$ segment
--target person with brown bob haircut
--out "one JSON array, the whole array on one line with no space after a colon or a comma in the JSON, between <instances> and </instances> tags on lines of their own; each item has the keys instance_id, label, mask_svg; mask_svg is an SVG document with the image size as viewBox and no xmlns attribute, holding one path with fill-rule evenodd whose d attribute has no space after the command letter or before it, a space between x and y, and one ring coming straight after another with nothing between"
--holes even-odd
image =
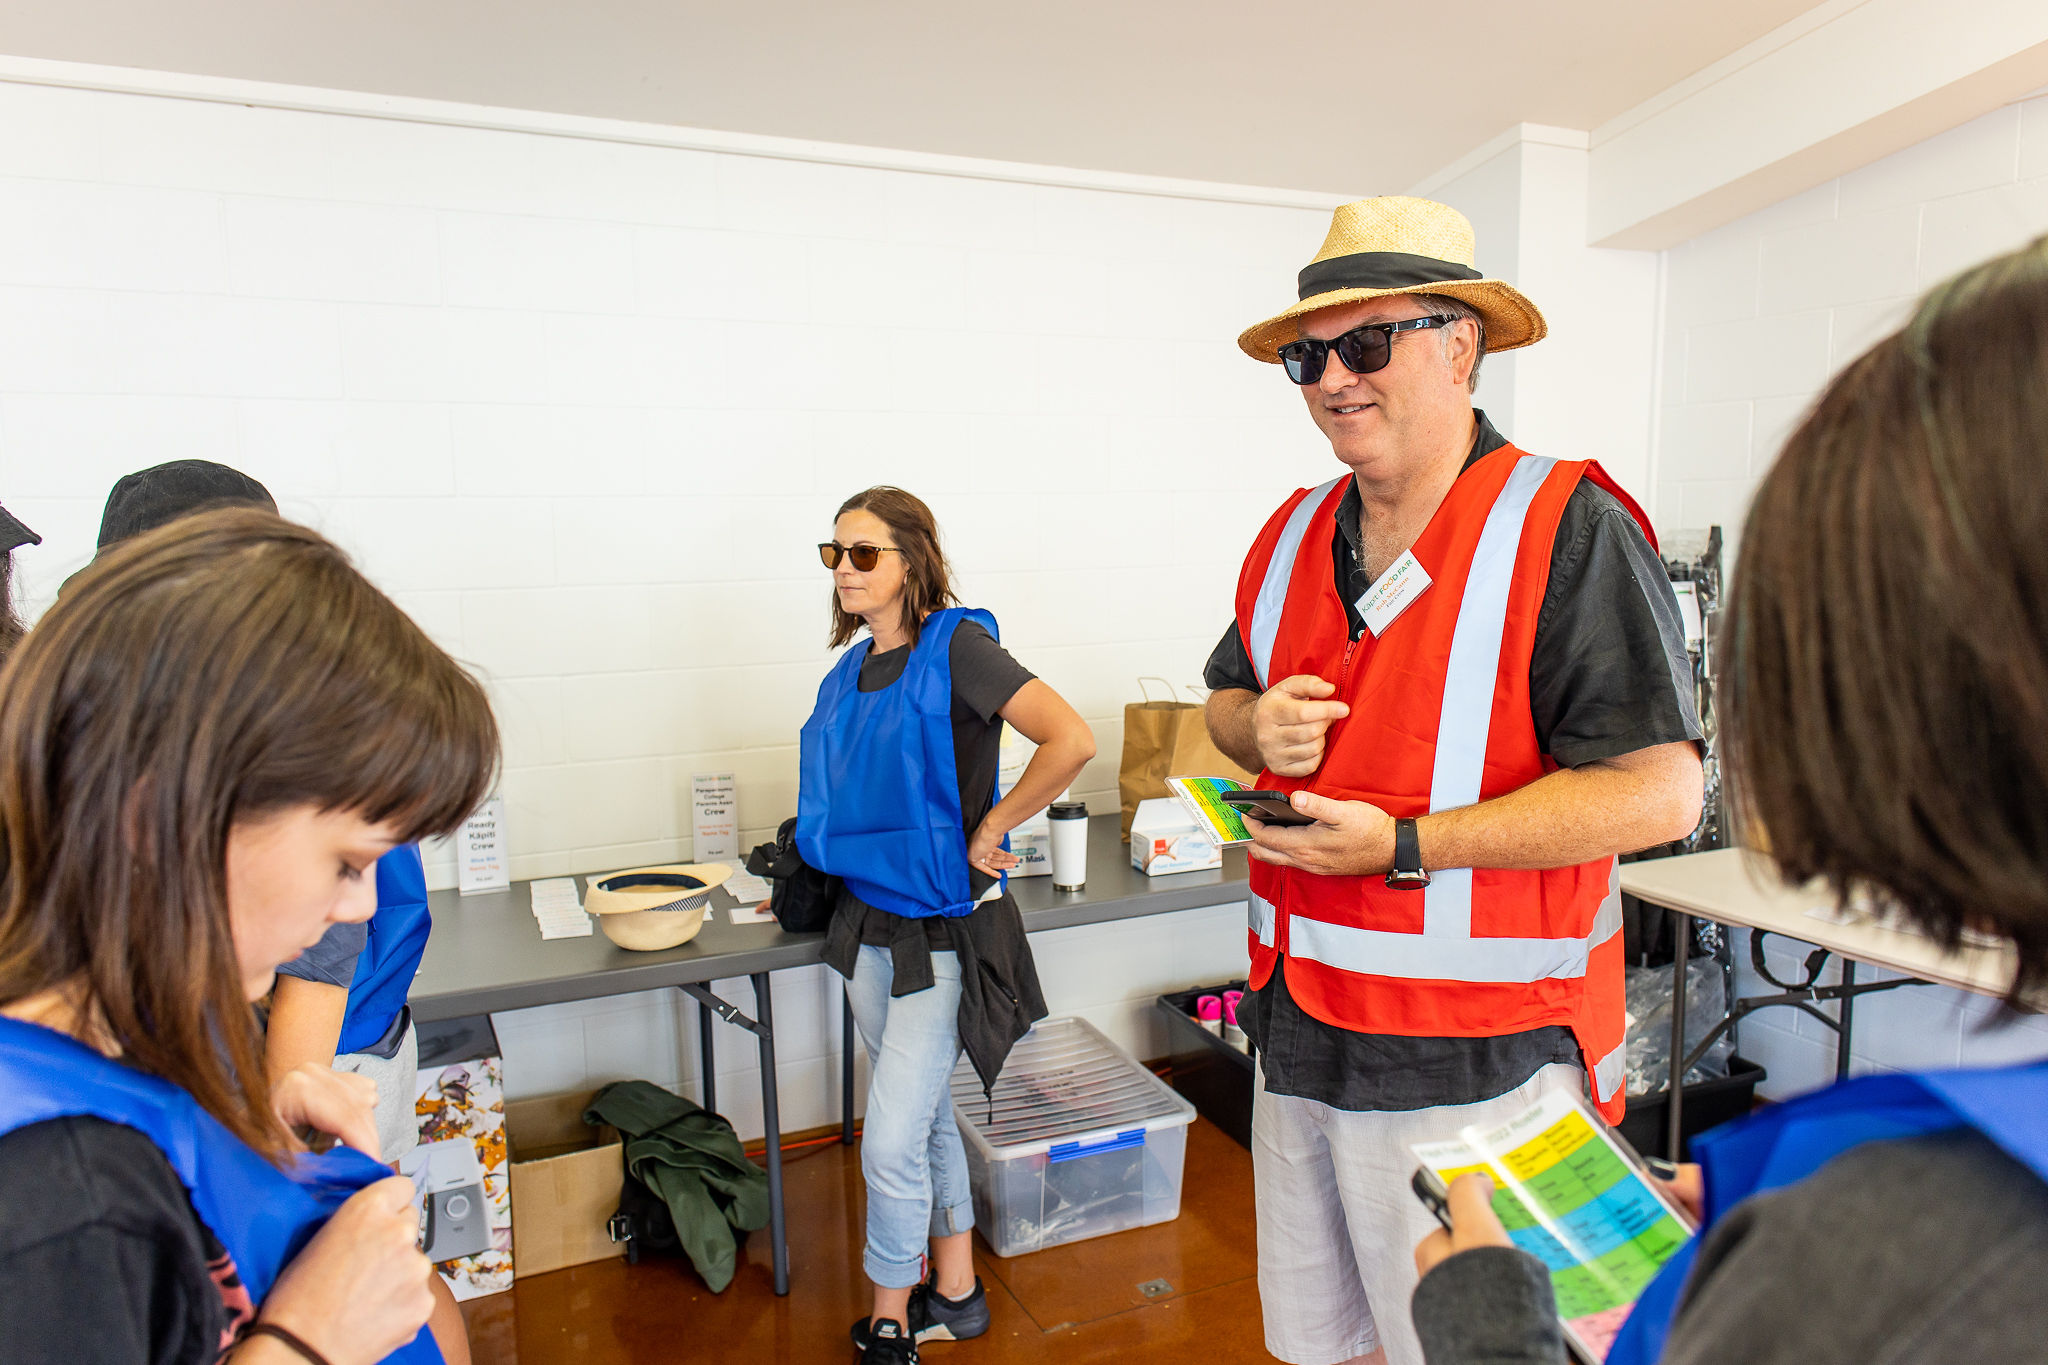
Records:
<instances>
[{"instance_id":1,"label":"person with brown bob haircut","mask_svg":"<svg viewBox=\"0 0 2048 1365\"><path fill-rule=\"evenodd\" d=\"M0 1360L212 1362L230 1354L236 1365L440 1361L427 1321L433 1303L410 1182L377 1164L370 1081L311 1065L269 1082L250 1003L269 990L275 970L339 923L368 918L376 903L369 868L392 846L453 830L490 790L499 734L482 688L319 535L260 511L233 508L186 517L113 548L82 572L0 671L0 1281L8 1288ZM293 1133L328 1133L348 1145L314 1156Z\"/></svg>"},{"instance_id":2,"label":"person with brown bob haircut","mask_svg":"<svg viewBox=\"0 0 2048 1365\"><path fill-rule=\"evenodd\" d=\"M2014 954L2008 1005L2038 1002L2048 971L2048 237L1938 286L1902 330L1873 346L1826 389L1757 491L1747 522L1724 641L1731 787L1748 845L1789 885L1823 878L1843 904L1870 895L1952 950L1971 932L1996 937ZM1704 1218L1700 1232L1643 1294L1607 1358L1608 1365L2036 1361L2048 1359L2041 1272L2048 1259L2048 1060L2011 1067L1863 1076L1765 1110L1694 1140L1702 1165L1684 1169L1674 1190ZM1483 1174L1451 1186L1452 1228L1421 1243L1413 1314L1430 1365L1565 1360L1547 1271L1504 1232Z\"/></svg>"}]
</instances>

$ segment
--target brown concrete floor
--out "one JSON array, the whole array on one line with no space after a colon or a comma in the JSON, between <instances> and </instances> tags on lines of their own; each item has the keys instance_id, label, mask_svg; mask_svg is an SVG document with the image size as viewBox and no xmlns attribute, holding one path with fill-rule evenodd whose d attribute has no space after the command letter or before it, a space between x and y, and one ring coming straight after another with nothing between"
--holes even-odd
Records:
<instances>
[{"instance_id":1,"label":"brown concrete floor","mask_svg":"<svg viewBox=\"0 0 2048 1365\"><path fill-rule=\"evenodd\" d=\"M792 1289L783 1300L773 1295L767 1233L753 1234L734 1283L721 1295L710 1294L684 1262L611 1260L521 1280L510 1291L464 1305L476 1365L652 1365L656 1362L852 1362L847 1327L867 1311L869 1290L860 1268L863 1196L857 1149L834 1143L792 1152L785 1159ZM993 1330L973 1342L927 1344L923 1357L936 1365L1107 1365L1143 1361L1228 1362L1265 1360L1257 1295L1250 1155L1220 1131L1198 1119L1190 1129L1180 1217L1175 1221L1006 1259L994 1257L977 1238L975 1256L992 1305ZM1148 1299L1138 1286L1160 1279L1172 1288Z\"/></svg>"}]
</instances>

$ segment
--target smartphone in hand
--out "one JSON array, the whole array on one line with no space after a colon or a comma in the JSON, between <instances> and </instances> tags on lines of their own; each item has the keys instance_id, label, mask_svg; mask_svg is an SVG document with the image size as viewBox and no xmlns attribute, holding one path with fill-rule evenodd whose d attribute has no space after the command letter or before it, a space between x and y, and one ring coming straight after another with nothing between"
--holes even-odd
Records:
<instances>
[{"instance_id":1,"label":"smartphone in hand","mask_svg":"<svg viewBox=\"0 0 2048 1365\"><path fill-rule=\"evenodd\" d=\"M1448 1188L1437 1174L1427 1166L1418 1166L1411 1180L1411 1188L1417 1197L1429 1210L1446 1231L1453 1231L1448 1206Z\"/></svg>"},{"instance_id":2,"label":"smartphone in hand","mask_svg":"<svg viewBox=\"0 0 2048 1365\"><path fill-rule=\"evenodd\" d=\"M1236 810L1263 823L1286 827L1298 827L1317 823L1313 818L1295 811L1290 804L1286 793L1277 791L1230 790L1219 793L1221 800Z\"/></svg>"}]
</instances>

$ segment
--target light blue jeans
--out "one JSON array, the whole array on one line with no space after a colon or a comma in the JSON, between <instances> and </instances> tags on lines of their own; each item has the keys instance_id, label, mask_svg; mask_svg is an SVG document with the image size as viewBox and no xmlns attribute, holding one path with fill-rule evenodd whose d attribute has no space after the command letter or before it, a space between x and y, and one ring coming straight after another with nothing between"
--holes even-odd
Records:
<instances>
[{"instance_id":1,"label":"light blue jeans","mask_svg":"<svg viewBox=\"0 0 2048 1365\"><path fill-rule=\"evenodd\" d=\"M892 999L893 963L889 948L863 944L847 991L872 1066L862 1143L862 1165L869 1198L864 1270L875 1286L894 1289L915 1287L923 1277L928 1240L967 1231L974 1225L964 1145L951 1108L950 1077L961 1051L957 1021L962 988L957 953L932 952L934 985L925 990Z\"/></svg>"}]
</instances>

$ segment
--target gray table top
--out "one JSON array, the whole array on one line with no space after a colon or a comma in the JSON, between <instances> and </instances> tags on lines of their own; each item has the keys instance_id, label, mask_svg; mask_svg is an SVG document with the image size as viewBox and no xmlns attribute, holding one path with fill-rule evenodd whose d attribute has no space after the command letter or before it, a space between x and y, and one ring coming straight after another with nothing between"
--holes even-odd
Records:
<instances>
[{"instance_id":1,"label":"gray table top","mask_svg":"<svg viewBox=\"0 0 2048 1365\"><path fill-rule=\"evenodd\" d=\"M429 894L435 928L409 998L416 1019L444 1019L717 980L821 962L824 934L788 934L775 924L735 925L723 911L734 903L722 888L714 893L715 912L692 941L672 950L639 953L618 948L598 930L586 938L543 940L531 913L530 882L516 882L506 891L463 896L451 889ZM1010 883L1028 931L1052 930L1228 903L1246 898L1246 860L1241 850L1226 850L1222 869L1149 877L1131 867L1116 815L1090 818L1088 885L1078 892L1054 891L1049 877L1018 878Z\"/></svg>"}]
</instances>

